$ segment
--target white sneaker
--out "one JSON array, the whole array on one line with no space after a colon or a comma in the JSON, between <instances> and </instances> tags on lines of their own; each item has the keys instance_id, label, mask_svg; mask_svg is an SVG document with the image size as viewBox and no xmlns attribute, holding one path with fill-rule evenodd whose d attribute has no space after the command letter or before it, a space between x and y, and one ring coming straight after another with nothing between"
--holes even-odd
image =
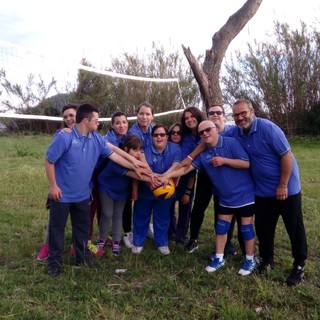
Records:
<instances>
[{"instance_id":1,"label":"white sneaker","mask_svg":"<svg viewBox=\"0 0 320 320\"><path fill-rule=\"evenodd\" d=\"M149 226L148 232L147 236L152 239L154 239L154 231L153 224L150 223Z\"/></svg>"},{"instance_id":2,"label":"white sneaker","mask_svg":"<svg viewBox=\"0 0 320 320\"><path fill-rule=\"evenodd\" d=\"M162 254L165 255L169 255L170 253L169 247L167 246L160 246L162 247L158 247L158 251Z\"/></svg>"},{"instance_id":3,"label":"white sneaker","mask_svg":"<svg viewBox=\"0 0 320 320\"><path fill-rule=\"evenodd\" d=\"M124 243L127 248L132 248L133 246L133 233L131 232L129 232L125 234L123 238Z\"/></svg>"},{"instance_id":4,"label":"white sneaker","mask_svg":"<svg viewBox=\"0 0 320 320\"><path fill-rule=\"evenodd\" d=\"M132 253L135 254L140 254L142 252L143 248L143 247L132 246Z\"/></svg>"}]
</instances>

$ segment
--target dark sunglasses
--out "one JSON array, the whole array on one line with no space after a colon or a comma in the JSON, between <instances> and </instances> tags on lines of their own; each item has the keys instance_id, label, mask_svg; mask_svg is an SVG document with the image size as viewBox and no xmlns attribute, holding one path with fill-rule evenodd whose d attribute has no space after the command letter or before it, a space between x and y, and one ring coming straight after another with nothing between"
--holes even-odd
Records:
<instances>
[{"instance_id":1,"label":"dark sunglasses","mask_svg":"<svg viewBox=\"0 0 320 320\"><path fill-rule=\"evenodd\" d=\"M156 137L154 138L161 136L159 137L164 137L168 134L164 133L155 133L154 132L153 137Z\"/></svg>"},{"instance_id":2,"label":"dark sunglasses","mask_svg":"<svg viewBox=\"0 0 320 320\"><path fill-rule=\"evenodd\" d=\"M177 131L173 130L170 132L170 135L181 135L181 131Z\"/></svg>"},{"instance_id":3,"label":"dark sunglasses","mask_svg":"<svg viewBox=\"0 0 320 320\"><path fill-rule=\"evenodd\" d=\"M242 117L246 117L248 113L248 111L243 111L239 113L235 113L231 116L235 119L237 119L241 116Z\"/></svg>"},{"instance_id":4,"label":"dark sunglasses","mask_svg":"<svg viewBox=\"0 0 320 320\"><path fill-rule=\"evenodd\" d=\"M223 114L223 111L210 111L209 110L208 115L212 116L216 114L217 115L219 116Z\"/></svg>"},{"instance_id":5,"label":"dark sunglasses","mask_svg":"<svg viewBox=\"0 0 320 320\"><path fill-rule=\"evenodd\" d=\"M212 128L213 129L217 127L209 127L205 129L204 130L198 131L198 135L201 136L205 133L207 133L211 132Z\"/></svg>"}]
</instances>

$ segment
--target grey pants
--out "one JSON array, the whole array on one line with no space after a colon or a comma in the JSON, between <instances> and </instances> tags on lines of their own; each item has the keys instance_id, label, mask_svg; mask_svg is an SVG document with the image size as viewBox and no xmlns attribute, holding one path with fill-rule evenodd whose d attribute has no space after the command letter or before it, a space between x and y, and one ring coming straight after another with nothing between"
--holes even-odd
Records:
<instances>
[{"instance_id":1,"label":"grey pants","mask_svg":"<svg viewBox=\"0 0 320 320\"><path fill-rule=\"evenodd\" d=\"M120 200L115 200L111 199L107 193L100 193L101 215L99 223L99 234L98 238L101 240L106 241L109 233L109 229L111 220L112 220L112 237L113 241L121 241L122 225L122 217L126 199Z\"/></svg>"}]
</instances>

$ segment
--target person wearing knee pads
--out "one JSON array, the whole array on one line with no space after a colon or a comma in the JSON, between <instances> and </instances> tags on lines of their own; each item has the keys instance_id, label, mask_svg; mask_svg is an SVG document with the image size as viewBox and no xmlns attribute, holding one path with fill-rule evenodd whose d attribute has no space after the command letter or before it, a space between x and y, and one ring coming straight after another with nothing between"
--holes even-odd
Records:
<instances>
[{"instance_id":1,"label":"person wearing knee pads","mask_svg":"<svg viewBox=\"0 0 320 320\"><path fill-rule=\"evenodd\" d=\"M187 169L183 168L170 172L164 179L176 177L186 174L194 169L205 170L211 180L214 194L218 196L219 202L216 207L218 216L218 220L216 224L216 246L215 254L206 268L207 273L216 271L225 265L224 255L224 251L227 240L227 235L232 219L234 215L241 218L241 232L244 239L245 247L245 259L238 273L243 276L251 274L256 266L256 261L254 255L254 233L253 226L254 204L254 183L249 168L250 166L248 154L241 145L235 138L220 136L214 122L205 120L198 125L198 133L206 145L206 149L193 161L191 166Z\"/></svg>"}]
</instances>

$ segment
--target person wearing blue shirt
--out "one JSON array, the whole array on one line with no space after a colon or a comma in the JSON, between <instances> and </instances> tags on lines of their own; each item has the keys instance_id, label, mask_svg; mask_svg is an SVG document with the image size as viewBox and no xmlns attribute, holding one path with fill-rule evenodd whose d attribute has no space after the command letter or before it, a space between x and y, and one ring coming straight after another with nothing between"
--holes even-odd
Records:
<instances>
[{"instance_id":1,"label":"person wearing blue shirt","mask_svg":"<svg viewBox=\"0 0 320 320\"><path fill-rule=\"evenodd\" d=\"M205 170L211 181L214 192L219 198L219 202L217 206L218 220L215 225L216 237L215 255L213 259L206 268L206 272L214 272L225 265L224 255L224 251L227 240L227 235L233 215L239 215L241 218L241 231L245 244L245 249L246 257L239 271L239 275L246 276L252 273L256 266L256 261L254 255L254 239L255 237L253 225L254 205L254 183L249 168L250 164L248 155L240 144L236 139L219 135L216 127L211 120L205 120L199 124L198 133L206 145L206 149L192 162L192 166L187 169L181 168L174 172L170 172L166 177L167 178L180 176L195 169Z\"/></svg>"},{"instance_id":2,"label":"person wearing blue shirt","mask_svg":"<svg viewBox=\"0 0 320 320\"><path fill-rule=\"evenodd\" d=\"M239 99L233 105L233 117L237 126L231 134L237 138L246 150L250 156L251 170L255 184L256 206L255 226L258 240L259 240L259 253L262 260L258 270L262 274L269 268L273 269L274 265L274 241L277 222L280 215L282 216L291 244L292 254L294 259L292 271L286 281L287 285L291 286L300 284L303 280L304 276L304 267L307 256L307 242L302 213L301 192L299 173L298 166L289 144L283 132L279 127L269 120L256 117L254 110L250 101L246 99Z\"/></svg>"},{"instance_id":3,"label":"person wearing blue shirt","mask_svg":"<svg viewBox=\"0 0 320 320\"><path fill-rule=\"evenodd\" d=\"M92 238L94 220L95 214L97 218L98 226L99 227L101 212L98 184L98 177L100 173L103 169L106 164L106 159L100 157L98 161L92 177L92 182L93 186L92 191L91 214L91 224L89 238L89 248L95 256L100 256L105 253L101 246L95 245L91 242ZM108 146L112 148L114 146L118 147L124 140L126 136L128 129L128 122L126 114L120 111L117 111L111 115L111 122L110 127L104 137L107 142L108 142ZM111 237L107 237L107 242L112 245L112 241ZM114 152L118 152L118 149L113 149ZM131 229L131 221L130 223L130 231ZM131 206L131 200L130 202L130 208Z\"/></svg>"},{"instance_id":4,"label":"person wearing blue shirt","mask_svg":"<svg viewBox=\"0 0 320 320\"><path fill-rule=\"evenodd\" d=\"M62 130L69 132L76 122L76 117L77 105L69 104L68 104L62 107L63 127L64 128L56 130L56 134L57 134ZM49 219L48 217L48 222L45 229L45 240L38 254L36 259L39 260L46 260L49 254ZM48 209L50 209L50 200L47 196L46 207ZM74 251L72 245L70 251L71 255Z\"/></svg>"},{"instance_id":5,"label":"person wearing blue shirt","mask_svg":"<svg viewBox=\"0 0 320 320\"><path fill-rule=\"evenodd\" d=\"M154 116L154 108L152 104L146 101L141 103L138 107L137 112L137 121L131 127L128 131L128 135L134 135L138 137L142 141L143 147L141 155L141 159L146 162L144 150L148 148L152 145L152 129L156 123L153 122ZM131 226L132 214L131 207L132 203L130 198L127 202L125 208L123 218L124 219L123 224L125 234L124 239L126 246L132 248L133 242L131 244L132 237ZM153 238L153 226L150 222L148 232L148 237ZM137 184L134 180L133 185L133 195L136 193L135 190L137 188ZM135 200L134 196L132 200Z\"/></svg>"},{"instance_id":6,"label":"person wearing blue shirt","mask_svg":"<svg viewBox=\"0 0 320 320\"><path fill-rule=\"evenodd\" d=\"M196 175L194 171L191 175L180 177L177 187L175 191L175 196L171 204L170 217L169 238L176 242L176 244L180 244L185 245L187 242L187 237L190 219L191 208L193 203L194 187L196 179ZM183 138L182 135L182 127L180 123L174 123L169 129L169 141L179 144L180 146ZM177 200L178 202L178 218L176 215L176 211L175 209Z\"/></svg>"},{"instance_id":7,"label":"person wearing blue shirt","mask_svg":"<svg viewBox=\"0 0 320 320\"><path fill-rule=\"evenodd\" d=\"M206 173L197 173L197 180L195 188L195 197L192 209L187 221L188 223L187 229L190 223L190 238L185 247L188 252L191 253L198 248L198 238L202 222L204 218L205 211L209 202L212 197L211 186L211 182ZM204 119L203 113L197 107L188 107L182 113L180 122L182 127L183 135L182 145L181 146L183 159L184 158L188 157L191 152L198 146L202 139L198 135L198 126ZM182 176L177 189L181 189L181 186L185 187L189 177Z\"/></svg>"},{"instance_id":8,"label":"person wearing blue shirt","mask_svg":"<svg viewBox=\"0 0 320 320\"><path fill-rule=\"evenodd\" d=\"M134 202L133 217L133 242L132 253L138 254L142 252L145 240L147 236L149 223L151 215L153 213L154 241L160 253L164 255L171 254L168 245L168 230L170 222L170 209L172 198L168 199L161 199L154 196L150 187L145 183L141 182L139 184L138 199ZM168 129L162 125L155 125L152 130L152 145L144 150L146 159L150 167L155 174L164 174L169 172L175 168L181 160L181 150L179 145L168 141Z\"/></svg>"},{"instance_id":9,"label":"person wearing blue shirt","mask_svg":"<svg viewBox=\"0 0 320 320\"><path fill-rule=\"evenodd\" d=\"M101 210L101 216L99 225L98 246L100 250L104 250L105 245L109 232L110 224L112 220L112 253L117 257L121 251L121 246L120 242L121 238L122 220L123 211L128 194L133 180L130 178L139 179L136 173L121 166L112 161L108 161L105 167L103 168L98 177L98 187L100 196ZM123 150L137 159L140 158L142 143L138 137L131 135L125 138L122 145ZM142 176L143 179L149 182L151 180L146 176Z\"/></svg>"},{"instance_id":10,"label":"person wearing blue shirt","mask_svg":"<svg viewBox=\"0 0 320 320\"><path fill-rule=\"evenodd\" d=\"M48 274L51 276L58 276L61 270L65 228L69 212L72 223L72 236L74 244L75 254L75 266L83 265L96 268L101 267L92 259L92 255L87 247L90 227L90 181L97 161L100 155L105 156L123 166L135 170L134 166L126 160L112 151L107 145L103 137L97 133L99 110L94 106L90 104L83 104L77 109L76 118L76 125L72 128L71 133L61 132L55 136L46 153L45 166L46 173L50 186L49 190L50 206L49 235L49 246L50 252L48 258ZM136 172L140 175L139 171Z\"/></svg>"}]
</instances>

